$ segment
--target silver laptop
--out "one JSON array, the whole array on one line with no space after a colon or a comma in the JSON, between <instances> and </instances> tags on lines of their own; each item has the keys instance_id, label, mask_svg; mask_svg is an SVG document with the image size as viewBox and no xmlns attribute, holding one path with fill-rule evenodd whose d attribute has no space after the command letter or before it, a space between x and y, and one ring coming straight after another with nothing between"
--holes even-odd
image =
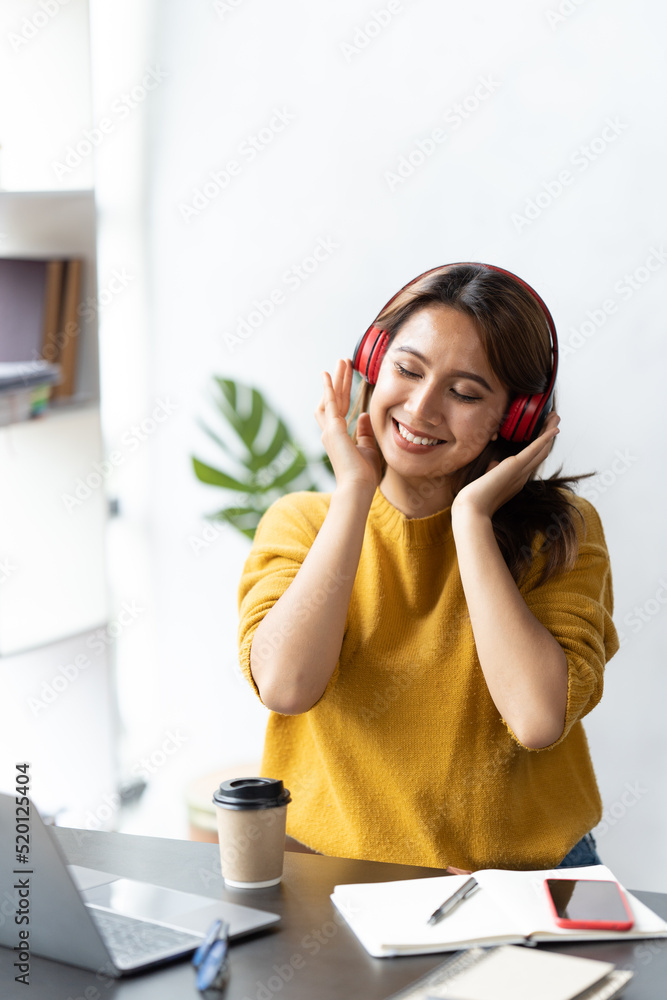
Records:
<instances>
[{"instance_id":1,"label":"silver laptop","mask_svg":"<svg viewBox=\"0 0 667 1000\"><path fill-rule=\"evenodd\" d=\"M44 825L34 803L30 802L29 832L25 832L25 805L17 824L17 804L14 796L0 793L0 945L14 949L23 942L19 932L28 930L31 953L113 976L122 976L189 955L198 947L216 917L230 923L229 938L240 937L279 922L277 914L154 885L91 869L67 865L52 832Z\"/></svg>"}]
</instances>

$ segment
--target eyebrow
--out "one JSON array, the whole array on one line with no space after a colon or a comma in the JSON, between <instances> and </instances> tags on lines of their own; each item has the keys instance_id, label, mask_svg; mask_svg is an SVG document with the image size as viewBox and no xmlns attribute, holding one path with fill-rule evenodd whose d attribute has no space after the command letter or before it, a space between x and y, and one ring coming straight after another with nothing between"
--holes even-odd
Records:
<instances>
[{"instance_id":1,"label":"eyebrow","mask_svg":"<svg viewBox=\"0 0 667 1000\"><path fill-rule=\"evenodd\" d=\"M490 392L493 392L492 388L484 378L480 375L475 373L462 370L456 370L449 373L453 376L467 378L480 384ZM428 360L421 352L414 348L406 345L393 348L397 352L402 351L410 354L416 357L428 366L429 364Z\"/></svg>"}]
</instances>

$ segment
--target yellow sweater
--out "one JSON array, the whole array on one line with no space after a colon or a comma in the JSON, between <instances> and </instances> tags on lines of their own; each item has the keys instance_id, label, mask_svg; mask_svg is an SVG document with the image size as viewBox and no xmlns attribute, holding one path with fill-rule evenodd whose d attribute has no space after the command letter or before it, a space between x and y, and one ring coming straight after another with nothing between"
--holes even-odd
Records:
<instances>
[{"instance_id":1,"label":"yellow sweater","mask_svg":"<svg viewBox=\"0 0 667 1000\"><path fill-rule=\"evenodd\" d=\"M330 855L441 867L453 865L474 870L488 867L538 869L556 866L574 844L601 819L601 803L581 719L602 696L604 664L619 647L613 623L611 573L603 531L596 510L582 498L574 498L587 526L574 569L536 586L543 557L536 558L521 591L529 607L565 650L569 672L567 712L563 735L550 747L536 751L523 746L503 721L490 697L478 660L458 568L449 508L427 518L409 519L391 505L377 489L368 517L361 556L348 611L340 658L323 696L311 710L295 717L272 713L268 721L262 774L283 779L293 798L288 810L288 833L317 851ZM293 580L327 514L331 495L303 492L282 497L263 516L240 583L240 653L242 669L255 688L248 661L255 628ZM314 604L325 602L333 580L311 595Z\"/></svg>"}]
</instances>

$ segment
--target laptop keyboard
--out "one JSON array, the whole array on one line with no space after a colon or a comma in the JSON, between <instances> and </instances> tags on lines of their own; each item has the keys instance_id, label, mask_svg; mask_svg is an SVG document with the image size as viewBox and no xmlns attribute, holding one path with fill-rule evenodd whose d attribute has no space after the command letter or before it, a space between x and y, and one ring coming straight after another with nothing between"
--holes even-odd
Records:
<instances>
[{"instance_id":1,"label":"laptop keyboard","mask_svg":"<svg viewBox=\"0 0 667 1000\"><path fill-rule=\"evenodd\" d=\"M127 969L161 960L174 955L196 949L202 941L204 937L134 918L88 905L88 909L110 952L114 962L119 969Z\"/></svg>"}]
</instances>

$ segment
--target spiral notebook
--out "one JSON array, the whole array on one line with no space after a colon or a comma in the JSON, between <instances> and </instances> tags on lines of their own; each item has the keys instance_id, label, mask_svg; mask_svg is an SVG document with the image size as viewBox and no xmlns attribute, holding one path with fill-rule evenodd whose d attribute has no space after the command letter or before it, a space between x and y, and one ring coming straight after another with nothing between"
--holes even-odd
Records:
<instances>
[{"instance_id":1,"label":"spiral notebook","mask_svg":"<svg viewBox=\"0 0 667 1000\"><path fill-rule=\"evenodd\" d=\"M634 974L630 971L616 970L611 963L559 954L525 947L508 945L486 950L475 948L454 956L438 968L393 996L391 1000L529 1000L606 1000L617 997Z\"/></svg>"}]
</instances>

